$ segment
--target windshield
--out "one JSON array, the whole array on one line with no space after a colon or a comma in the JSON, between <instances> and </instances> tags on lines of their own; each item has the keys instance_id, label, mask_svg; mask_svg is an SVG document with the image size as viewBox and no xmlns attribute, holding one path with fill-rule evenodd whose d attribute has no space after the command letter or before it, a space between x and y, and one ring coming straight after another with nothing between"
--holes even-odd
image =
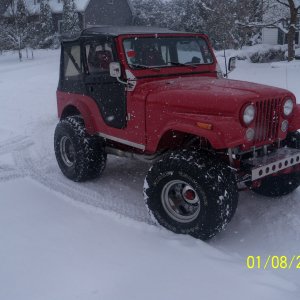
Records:
<instances>
[{"instance_id":1,"label":"windshield","mask_svg":"<svg viewBox=\"0 0 300 300\"><path fill-rule=\"evenodd\" d=\"M153 67L192 66L209 64L213 63L213 57L205 40L200 37L192 36L194 37L161 37L155 38L153 37L149 38L145 37L139 38L138 37L126 39L123 42L125 52L128 64L134 69L137 69Z\"/></svg>"}]
</instances>

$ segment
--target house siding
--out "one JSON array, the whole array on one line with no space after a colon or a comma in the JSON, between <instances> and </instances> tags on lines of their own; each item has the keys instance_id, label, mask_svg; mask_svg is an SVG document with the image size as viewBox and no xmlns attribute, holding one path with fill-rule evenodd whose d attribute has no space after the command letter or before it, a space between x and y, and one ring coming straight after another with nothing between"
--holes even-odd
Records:
<instances>
[{"instance_id":1,"label":"house siding","mask_svg":"<svg viewBox=\"0 0 300 300\"><path fill-rule=\"evenodd\" d=\"M281 31L277 28L263 28L262 31L262 43L272 45L280 45L287 44L287 35L282 31ZM300 45L299 32L296 32L295 43L296 45Z\"/></svg>"},{"instance_id":2,"label":"house siding","mask_svg":"<svg viewBox=\"0 0 300 300\"><path fill-rule=\"evenodd\" d=\"M278 43L278 29L276 28L263 28L262 33L262 39L264 44L277 45Z\"/></svg>"},{"instance_id":3,"label":"house siding","mask_svg":"<svg viewBox=\"0 0 300 300\"><path fill-rule=\"evenodd\" d=\"M93 25L117 25L121 26L128 25L132 25L133 18L131 9L126 0L91 0L86 9L85 14L85 27Z\"/></svg>"}]
</instances>

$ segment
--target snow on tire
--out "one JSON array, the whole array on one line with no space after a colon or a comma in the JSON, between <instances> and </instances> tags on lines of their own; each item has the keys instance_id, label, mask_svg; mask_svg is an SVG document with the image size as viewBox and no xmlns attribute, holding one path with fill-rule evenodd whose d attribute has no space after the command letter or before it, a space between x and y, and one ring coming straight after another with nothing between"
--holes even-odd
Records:
<instances>
[{"instance_id":1,"label":"snow on tire","mask_svg":"<svg viewBox=\"0 0 300 300\"><path fill-rule=\"evenodd\" d=\"M225 164L216 159L205 154L186 150L177 152L173 152L164 156L161 160L157 161L149 171L145 179L144 188L144 194L147 206L151 214L159 224L176 233L184 234L188 234L199 239L206 240L212 237L218 232L224 229L233 216L237 206L238 198L238 194L235 177L231 169Z\"/></svg>"},{"instance_id":2,"label":"snow on tire","mask_svg":"<svg viewBox=\"0 0 300 300\"><path fill-rule=\"evenodd\" d=\"M83 181L97 177L101 175L105 168L107 155L104 151L99 139L88 135L85 129L83 121L79 116L72 116L62 120L58 124L55 131L54 142L54 148L57 161L61 170L66 177L74 181Z\"/></svg>"}]
</instances>

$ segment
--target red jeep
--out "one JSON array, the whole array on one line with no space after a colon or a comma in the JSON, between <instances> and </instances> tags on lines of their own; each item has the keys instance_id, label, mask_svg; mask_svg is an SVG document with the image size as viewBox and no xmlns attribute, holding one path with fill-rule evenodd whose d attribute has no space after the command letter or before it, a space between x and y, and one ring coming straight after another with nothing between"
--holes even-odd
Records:
<instances>
[{"instance_id":1,"label":"red jeep","mask_svg":"<svg viewBox=\"0 0 300 300\"><path fill-rule=\"evenodd\" d=\"M295 96L287 90L246 82L224 79L220 72L217 62L207 36L203 34L176 32L163 29L136 27L122 27L101 26L89 28L83 31L78 39L62 42L60 77L57 96L59 123L56 128L54 141L56 157L60 168L64 175L75 182L99 177L105 168L107 154L138 159L153 163L145 179L144 192L146 203L152 215L159 224L174 232L188 234L201 239L209 239L224 228L234 215L237 206L239 189L246 187L261 195L273 197L287 195L300 185L300 137L297 131L300 127L300 106L296 104Z\"/></svg>"}]
</instances>

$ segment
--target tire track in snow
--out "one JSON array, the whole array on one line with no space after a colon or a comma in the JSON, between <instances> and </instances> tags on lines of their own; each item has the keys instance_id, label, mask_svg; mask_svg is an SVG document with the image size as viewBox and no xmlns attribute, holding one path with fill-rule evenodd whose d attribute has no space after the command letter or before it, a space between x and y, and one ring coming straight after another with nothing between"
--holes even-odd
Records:
<instances>
[{"instance_id":1,"label":"tire track in snow","mask_svg":"<svg viewBox=\"0 0 300 300\"><path fill-rule=\"evenodd\" d=\"M57 168L38 160L33 160L29 149L25 149L23 152L14 152L14 158L17 166L23 176L29 176L38 182L51 189L76 201L109 211L113 211L123 216L125 216L135 220L153 224L152 220L151 220L144 204L142 192L142 186L140 201L136 201L133 199L129 199L126 197L127 193L126 192L131 190L126 184L118 182L113 178L105 178L107 179L102 181L103 177L98 180L92 182L80 183L73 182L64 177ZM101 186L101 191L93 189L99 185Z\"/></svg>"},{"instance_id":2,"label":"tire track in snow","mask_svg":"<svg viewBox=\"0 0 300 300\"><path fill-rule=\"evenodd\" d=\"M52 152L46 147L41 149L38 155L34 156L32 152L34 149L29 147L35 143L26 136L15 136L0 143L0 155L12 153L15 162L15 166L0 166L0 182L7 181L22 177L28 176L47 187L76 201L109 211L113 211L121 215L140 221L152 224L152 222L145 207L142 192L142 184L140 188L140 193L131 197L132 192L132 188L128 186L126 170L118 173L124 180L124 182L117 180L116 174L112 174L91 182L81 183L76 183L69 180L62 175L59 169L56 165L55 159Z\"/></svg>"},{"instance_id":3,"label":"tire track in snow","mask_svg":"<svg viewBox=\"0 0 300 300\"><path fill-rule=\"evenodd\" d=\"M22 176L18 170L9 166L3 165L1 166L0 164L0 182L8 181L11 180L22 177Z\"/></svg>"},{"instance_id":4,"label":"tire track in snow","mask_svg":"<svg viewBox=\"0 0 300 300\"><path fill-rule=\"evenodd\" d=\"M16 151L20 151L28 147L34 143L28 138L29 137L18 135L20 136L15 136L9 139L0 142L0 155L4 155L6 154L13 153ZM2 182L7 181L26 176L23 172L19 170L17 166L6 164L0 164L0 182Z\"/></svg>"},{"instance_id":5,"label":"tire track in snow","mask_svg":"<svg viewBox=\"0 0 300 300\"><path fill-rule=\"evenodd\" d=\"M0 143L0 155L2 155L11 152L21 150L30 146L34 144L28 137L24 136L16 136L12 138L4 141Z\"/></svg>"}]
</instances>

